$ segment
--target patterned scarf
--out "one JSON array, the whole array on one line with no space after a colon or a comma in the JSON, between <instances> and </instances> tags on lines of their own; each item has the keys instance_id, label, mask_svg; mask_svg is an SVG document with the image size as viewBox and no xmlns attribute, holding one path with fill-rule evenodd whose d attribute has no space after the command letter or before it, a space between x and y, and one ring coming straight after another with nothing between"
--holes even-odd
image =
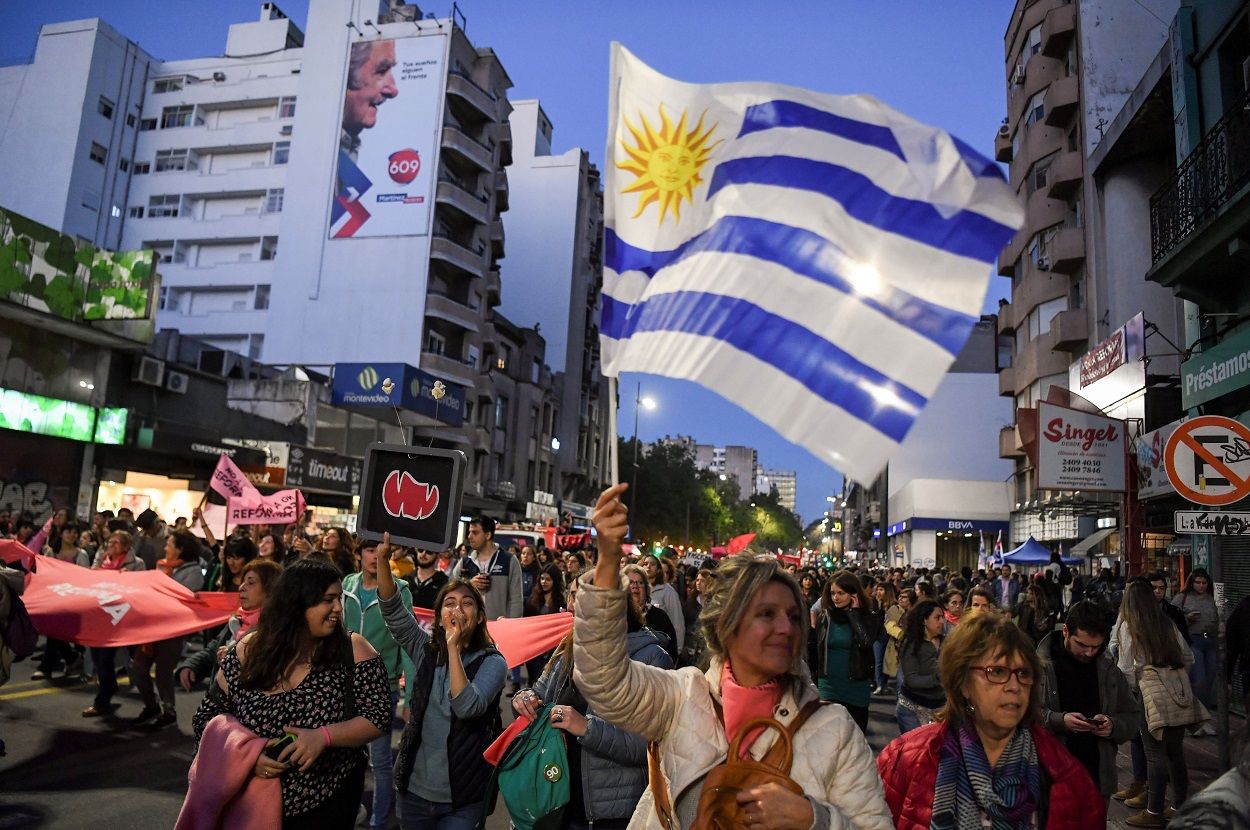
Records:
<instances>
[{"instance_id":1,"label":"patterned scarf","mask_svg":"<svg viewBox=\"0 0 1250 830\"><path fill-rule=\"evenodd\" d=\"M965 719L959 728L948 727L942 744L934 794L931 830L981 830L984 826L997 830L1029 830L1034 827L1034 818L1041 792L1041 773L1035 745L1028 728L1018 728L995 766L991 768L975 728L969 719ZM983 825L983 816L990 821Z\"/></svg>"}]
</instances>

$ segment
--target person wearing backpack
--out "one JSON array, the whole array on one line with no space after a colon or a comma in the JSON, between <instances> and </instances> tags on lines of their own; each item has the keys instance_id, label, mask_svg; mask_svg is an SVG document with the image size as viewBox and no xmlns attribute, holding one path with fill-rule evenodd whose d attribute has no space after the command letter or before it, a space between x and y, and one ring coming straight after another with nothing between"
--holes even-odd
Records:
<instances>
[{"instance_id":1,"label":"person wearing backpack","mask_svg":"<svg viewBox=\"0 0 1250 830\"><path fill-rule=\"evenodd\" d=\"M533 720L546 702L552 704L549 716L552 727L566 734L567 767L572 776L569 803L565 808L560 825L561 830L624 830L647 784L647 743L642 737L626 731L599 717L587 703L573 678L573 635L571 631L554 651L551 660L532 689L524 690L512 698L512 709L518 715ZM673 666L670 656L654 633L645 627L640 610L631 602L627 607L628 619L626 647L629 658L642 664L668 670ZM578 582L570 583L567 602L569 610L575 610Z\"/></svg>"},{"instance_id":2,"label":"person wearing backpack","mask_svg":"<svg viewBox=\"0 0 1250 830\"><path fill-rule=\"evenodd\" d=\"M858 830L892 830L893 824L870 746L844 706L822 704L805 665L806 601L798 582L772 557L745 553L725 558L706 578L710 583L700 619L711 664L705 673L692 666L669 672L627 659L628 594L620 573L623 540L628 530L628 510L619 499L629 485L617 483L601 493L592 518L598 536L599 556L594 572L581 577L575 613L574 682L598 716L657 745L653 783L641 799L630 824L635 830L700 827L713 820L774 830L807 830L813 827L854 827Z\"/></svg>"},{"instance_id":3,"label":"person wearing backpack","mask_svg":"<svg viewBox=\"0 0 1250 830\"><path fill-rule=\"evenodd\" d=\"M501 731L499 702L509 668L487 631L486 603L474 583L453 578L441 589L435 602L433 628L429 635L419 626L410 608L404 605L389 566L392 547L388 533L377 547L378 599L387 628L416 667L410 695L410 716L401 738L394 774L402 830L474 830L484 819L483 799L493 771L482 755Z\"/></svg>"}]
</instances>

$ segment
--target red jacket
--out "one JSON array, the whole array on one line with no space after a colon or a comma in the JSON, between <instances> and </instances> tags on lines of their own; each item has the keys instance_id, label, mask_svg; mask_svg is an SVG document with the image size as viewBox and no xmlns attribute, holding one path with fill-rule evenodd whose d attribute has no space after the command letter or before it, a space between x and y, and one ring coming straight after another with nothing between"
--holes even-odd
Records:
<instances>
[{"instance_id":1,"label":"red jacket","mask_svg":"<svg viewBox=\"0 0 1250 830\"><path fill-rule=\"evenodd\" d=\"M931 824L934 792L941 748L948 726L944 721L910 731L891 742L879 755L877 762L885 793L897 830L928 830ZM1034 724L1030 729L1043 771L1043 792L1041 803L1045 813L1043 822L1038 825L1045 830L1084 830L1105 825L1105 805L1097 787L1081 764L1044 728Z\"/></svg>"}]
</instances>

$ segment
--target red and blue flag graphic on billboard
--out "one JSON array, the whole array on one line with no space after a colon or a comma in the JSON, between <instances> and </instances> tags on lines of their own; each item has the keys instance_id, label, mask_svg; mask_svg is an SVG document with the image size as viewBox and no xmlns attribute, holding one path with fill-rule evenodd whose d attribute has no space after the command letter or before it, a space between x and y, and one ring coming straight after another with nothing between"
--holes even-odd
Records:
<instances>
[{"instance_id":1,"label":"red and blue flag graphic on billboard","mask_svg":"<svg viewBox=\"0 0 1250 830\"><path fill-rule=\"evenodd\" d=\"M331 223L333 238L352 238L369 218L370 214L363 204L363 196L373 185L372 181L363 173L347 152L340 150L338 163L337 188L332 208ZM345 214L350 218L339 225Z\"/></svg>"}]
</instances>

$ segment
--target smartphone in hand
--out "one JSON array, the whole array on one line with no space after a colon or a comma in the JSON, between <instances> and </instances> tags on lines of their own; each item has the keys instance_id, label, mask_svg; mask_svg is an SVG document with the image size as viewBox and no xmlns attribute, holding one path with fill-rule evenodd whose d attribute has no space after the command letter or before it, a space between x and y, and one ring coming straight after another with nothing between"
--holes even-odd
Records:
<instances>
[{"instance_id":1,"label":"smartphone in hand","mask_svg":"<svg viewBox=\"0 0 1250 830\"><path fill-rule=\"evenodd\" d=\"M281 754L287 746L295 741L295 736L290 733L286 733L273 745L265 747L264 754L272 760L278 761Z\"/></svg>"}]
</instances>

